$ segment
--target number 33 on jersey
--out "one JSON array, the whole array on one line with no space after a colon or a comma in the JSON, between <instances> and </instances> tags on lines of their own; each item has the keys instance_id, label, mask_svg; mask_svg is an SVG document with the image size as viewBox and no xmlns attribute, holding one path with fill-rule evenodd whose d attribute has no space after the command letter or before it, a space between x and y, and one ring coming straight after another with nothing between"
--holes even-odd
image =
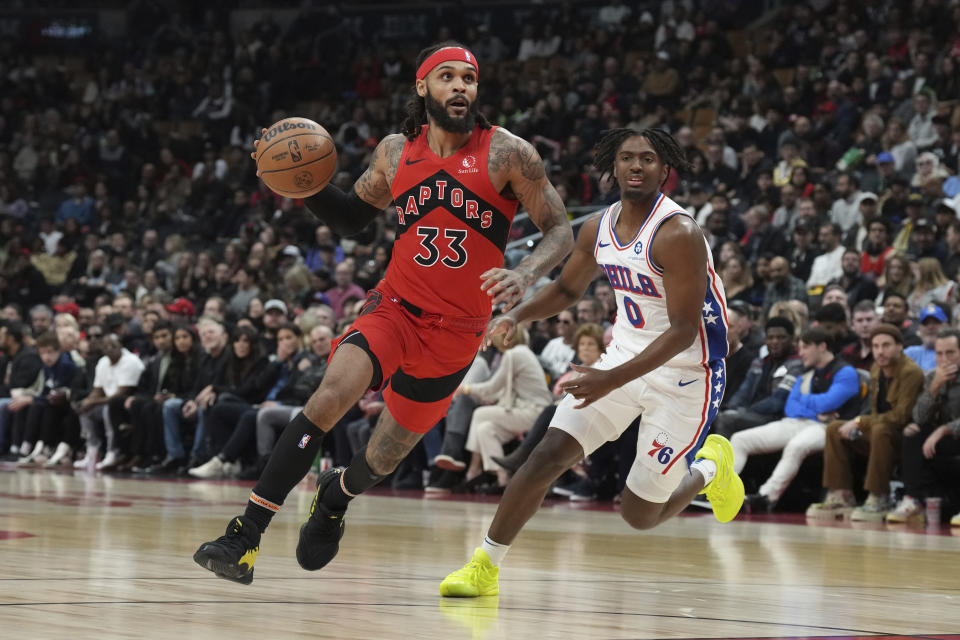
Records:
<instances>
[{"instance_id":1,"label":"number 33 on jersey","mask_svg":"<svg viewBox=\"0 0 960 640\"><path fill-rule=\"evenodd\" d=\"M477 127L465 146L447 158L440 158L428 147L426 129L413 140L405 143L391 187L398 221L397 237L388 271L388 278L402 297L417 306L442 314L477 317L489 316L491 309L490 297L480 289L481 275L489 269L503 267L503 253L518 203L504 197L495 191L488 174L488 153L493 130Z\"/></svg>"}]
</instances>

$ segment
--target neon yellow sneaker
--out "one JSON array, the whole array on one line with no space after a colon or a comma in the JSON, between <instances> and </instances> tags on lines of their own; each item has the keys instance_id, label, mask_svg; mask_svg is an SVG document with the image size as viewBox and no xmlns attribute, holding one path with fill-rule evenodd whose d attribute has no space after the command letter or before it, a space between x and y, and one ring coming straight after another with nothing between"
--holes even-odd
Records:
<instances>
[{"instance_id":1,"label":"neon yellow sneaker","mask_svg":"<svg viewBox=\"0 0 960 640\"><path fill-rule=\"evenodd\" d=\"M714 434L708 436L704 444L694 458L704 458L714 461L717 467L716 475L710 483L705 487L703 492L711 504L715 516L719 522L729 522L738 514L743 504L745 493L742 481L734 470L734 454L730 442L722 436Z\"/></svg>"},{"instance_id":2,"label":"neon yellow sneaker","mask_svg":"<svg viewBox=\"0 0 960 640\"><path fill-rule=\"evenodd\" d=\"M493 565L487 553L478 547L474 553L473 558L461 569L450 574L441 582L440 589L441 596L456 597L467 597L490 596L498 595L499 591L498 581L499 567Z\"/></svg>"}]
</instances>

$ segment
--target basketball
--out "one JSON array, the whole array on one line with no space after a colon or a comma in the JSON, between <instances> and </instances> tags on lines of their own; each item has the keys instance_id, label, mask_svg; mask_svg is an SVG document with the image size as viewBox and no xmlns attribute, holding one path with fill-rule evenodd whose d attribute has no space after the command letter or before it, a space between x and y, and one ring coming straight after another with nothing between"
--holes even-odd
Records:
<instances>
[{"instance_id":1,"label":"basketball","mask_svg":"<svg viewBox=\"0 0 960 640\"><path fill-rule=\"evenodd\" d=\"M256 163L260 177L269 188L279 195L292 198L304 198L315 194L326 186L334 174L337 164L337 155L334 141L328 132L319 124L306 118L290 117L277 122L270 126L263 135L257 147Z\"/></svg>"}]
</instances>

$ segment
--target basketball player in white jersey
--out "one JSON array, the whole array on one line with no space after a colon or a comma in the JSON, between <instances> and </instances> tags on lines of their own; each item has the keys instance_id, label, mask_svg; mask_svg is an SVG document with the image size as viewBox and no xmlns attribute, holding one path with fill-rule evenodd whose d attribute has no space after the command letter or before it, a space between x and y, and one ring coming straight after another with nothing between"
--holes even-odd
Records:
<instances>
[{"instance_id":1,"label":"basketball player in white jersey","mask_svg":"<svg viewBox=\"0 0 960 640\"><path fill-rule=\"evenodd\" d=\"M551 484L566 470L607 441L615 439L642 413L637 453L622 496L621 515L633 528L650 529L683 510L698 493L705 492L717 519L724 523L734 518L743 504L744 486L733 469L733 451L725 437L707 434L724 392L727 320L724 291L701 230L682 208L659 191L672 169L688 166L676 141L664 131L620 129L608 132L597 145L595 164L602 174L613 174L623 199L587 221L580 230L575 248L560 276L525 303L491 321L487 338L503 332L508 343L519 323L550 317L569 307L583 296L600 266L616 292L617 314L612 343L594 369L572 365L581 376L563 385L567 395L562 399L548 432L508 485L488 533L470 562L441 582L441 595L471 597L498 594L499 566L515 537L539 507Z\"/></svg>"}]
</instances>

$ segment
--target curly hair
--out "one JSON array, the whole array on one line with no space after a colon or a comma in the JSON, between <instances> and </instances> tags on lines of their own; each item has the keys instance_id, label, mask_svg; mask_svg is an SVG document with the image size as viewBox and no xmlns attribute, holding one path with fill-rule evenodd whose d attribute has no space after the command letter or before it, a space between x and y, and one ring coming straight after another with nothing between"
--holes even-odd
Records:
<instances>
[{"instance_id":1,"label":"curly hair","mask_svg":"<svg viewBox=\"0 0 960 640\"><path fill-rule=\"evenodd\" d=\"M427 124L426 102L424 97L419 96L414 86L412 93L405 106L406 116L401 124L401 133L409 140L414 140L421 132L423 125ZM421 50L416 59L416 69L420 66L426 59L440 49L450 47L467 48L462 44L455 41L444 41ZM476 113L476 122L482 129L490 129L492 125L481 113Z\"/></svg>"},{"instance_id":2,"label":"curly hair","mask_svg":"<svg viewBox=\"0 0 960 640\"><path fill-rule=\"evenodd\" d=\"M630 138L639 136L647 139L662 162L668 166L669 170L690 171L692 167L681 147L671 135L662 129L647 128L640 131L629 128L620 128L607 131L595 146L594 166L600 171L601 176L613 174L616 155L623 143Z\"/></svg>"}]
</instances>

